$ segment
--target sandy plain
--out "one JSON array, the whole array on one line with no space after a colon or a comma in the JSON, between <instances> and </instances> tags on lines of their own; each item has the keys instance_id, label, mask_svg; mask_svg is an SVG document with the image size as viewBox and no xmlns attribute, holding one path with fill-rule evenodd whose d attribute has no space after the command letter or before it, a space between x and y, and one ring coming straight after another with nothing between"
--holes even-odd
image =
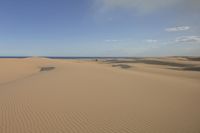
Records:
<instances>
[{"instance_id":1,"label":"sandy plain","mask_svg":"<svg viewBox=\"0 0 200 133\"><path fill-rule=\"evenodd\" d=\"M69 60L40 58L32 57L34 58L13 59L0 59L0 133L200 133L200 63L199 58L181 57L145 58L109 59L101 59L97 61L89 60Z\"/></svg>"}]
</instances>

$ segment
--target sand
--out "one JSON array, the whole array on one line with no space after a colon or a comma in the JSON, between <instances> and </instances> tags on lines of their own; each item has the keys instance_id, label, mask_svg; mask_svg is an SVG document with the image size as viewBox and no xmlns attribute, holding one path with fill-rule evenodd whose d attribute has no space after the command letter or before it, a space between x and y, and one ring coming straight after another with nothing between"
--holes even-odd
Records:
<instances>
[{"instance_id":1,"label":"sand","mask_svg":"<svg viewBox=\"0 0 200 133\"><path fill-rule=\"evenodd\" d=\"M177 69L181 66L171 69L172 66L164 64L152 64L148 62L141 61L136 63L124 62L114 63L102 61L92 61L65 60L40 58L27 58L23 59L0 59L0 133L200 133L200 72L187 70ZM178 63L195 65L196 68L199 64L199 61L188 60L185 58L181 59L175 58L145 59L150 60L169 61ZM127 65L131 67L120 67L120 64Z\"/></svg>"}]
</instances>

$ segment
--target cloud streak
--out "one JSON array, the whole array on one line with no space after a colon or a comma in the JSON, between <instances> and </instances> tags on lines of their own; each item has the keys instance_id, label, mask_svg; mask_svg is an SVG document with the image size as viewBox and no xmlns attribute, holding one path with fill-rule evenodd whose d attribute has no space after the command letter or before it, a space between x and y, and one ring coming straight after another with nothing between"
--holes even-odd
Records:
<instances>
[{"instance_id":1,"label":"cloud streak","mask_svg":"<svg viewBox=\"0 0 200 133\"><path fill-rule=\"evenodd\" d=\"M177 37L175 41L180 43L183 42L181 43L185 42L189 42L190 43L195 42L200 43L200 36L184 36L180 37Z\"/></svg>"},{"instance_id":2,"label":"cloud streak","mask_svg":"<svg viewBox=\"0 0 200 133\"><path fill-rule=\"evenodd\" d=\"M150 43L154 43L158 42L158 40L148 39L150 40L146 40L146 42Z\"/></svg>"},{"instance_id":3,"label":"cloud streak","mask_svg":"<svg viewBox=\"0 0 200 133\"><path fill-rule=\"evenodd\" d=\"M188 26L178 26L176 27L166 28L165 31L170 32L175 32L182 31L186 31L190 29L190 27Z\"/></svg>"},{"instance_id":4,"label":"cloud streak","mask_svg":"<svg viewBox=\"0 0 200 133\"><path fill-rule=\"evenodd\" d=\"M105 42L119 42L121 40L113 40L107 39L109 40L105 40Z\"/></svg>"}]
</instances>

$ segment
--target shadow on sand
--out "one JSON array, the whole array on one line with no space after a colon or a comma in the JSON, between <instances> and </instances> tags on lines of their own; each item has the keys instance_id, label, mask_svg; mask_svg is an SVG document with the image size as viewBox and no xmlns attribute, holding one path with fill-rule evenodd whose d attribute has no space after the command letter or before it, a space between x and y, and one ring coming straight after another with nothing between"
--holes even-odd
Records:
<instances>
[{"instance_id":1,"label":"shadow on sand","mask_svg":"<svg viewBox=\"0 0 200 133\"><path fill-rule=\"evenodd\" d=\"M192 64L184 64L173 62L165 61L153 60L149 60L141 58L140 59L126 60L121 59L115 60L109 60L103 61L106 63L113 64L115 64L111 66L115 67L128 68L132 67L126 64L127 63L134 63L132 64L137 63L150 64L153 65L162 65L172 67L178 67L176 68L170 68L168 69L178 70L193 71L200 71L200 67L198 66L196 66ZM196 59L192 58L191 60L198 60L198 58Z\"/></svg>"},{"instance_id":2,"label":"shadow on sand","mask_svg":"<svg viewBox=\"0 0 200 133\"><path fill-rule=\"evenodd\" d=\"M41 67L40 72L46 71L50 71L56 68L54 67Z\"/></svg>"},{"instance_id":3,"label":"shadow on sand","mask_svg":"<svg viewBox=\"0 0 200 133\"><path fill-rule=\"evenodd\" d=\"M200 67L197 67L193 66L195 67L191 67L177 68L171 68L169 69L176 70L189 71L200 71Z\"/></svg>"},{"instance_id":4,"label":"shadow on sand","mask_svg":"<svg viewBox=\"0 0 200 133\"><path fill-rule=\"evenodd\" d=\"M127 69L132 67L126 64L118 64L116 65L112 65L112 67L120 67L124 69Z\"/></svg>"}]
</instances>

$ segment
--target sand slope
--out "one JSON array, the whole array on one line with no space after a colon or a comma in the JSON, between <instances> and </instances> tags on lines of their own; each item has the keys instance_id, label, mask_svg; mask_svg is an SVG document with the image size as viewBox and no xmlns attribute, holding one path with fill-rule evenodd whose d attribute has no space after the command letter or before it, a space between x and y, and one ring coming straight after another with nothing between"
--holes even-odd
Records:
<instances>
[{"instance_id":1,"label":"sand slope","mask_svg":"<svg viewBox=\"0 0 200 133\"><path fill-rule=\"evenodd\" d=\"M149 72L139 70L125 70L94 62L85 61L56 60L37 58L29 58L25 59L0 59L0 133L200 133L200 83L198 79L181 76L168 75ZM53 70L40 72L40 68L51 66L56 67ZM199 72L195 72L198 78ZM189 75L194 73L186 73ZM168 70L176 72L175 70Z\"/></svg>"}]
</instances>

